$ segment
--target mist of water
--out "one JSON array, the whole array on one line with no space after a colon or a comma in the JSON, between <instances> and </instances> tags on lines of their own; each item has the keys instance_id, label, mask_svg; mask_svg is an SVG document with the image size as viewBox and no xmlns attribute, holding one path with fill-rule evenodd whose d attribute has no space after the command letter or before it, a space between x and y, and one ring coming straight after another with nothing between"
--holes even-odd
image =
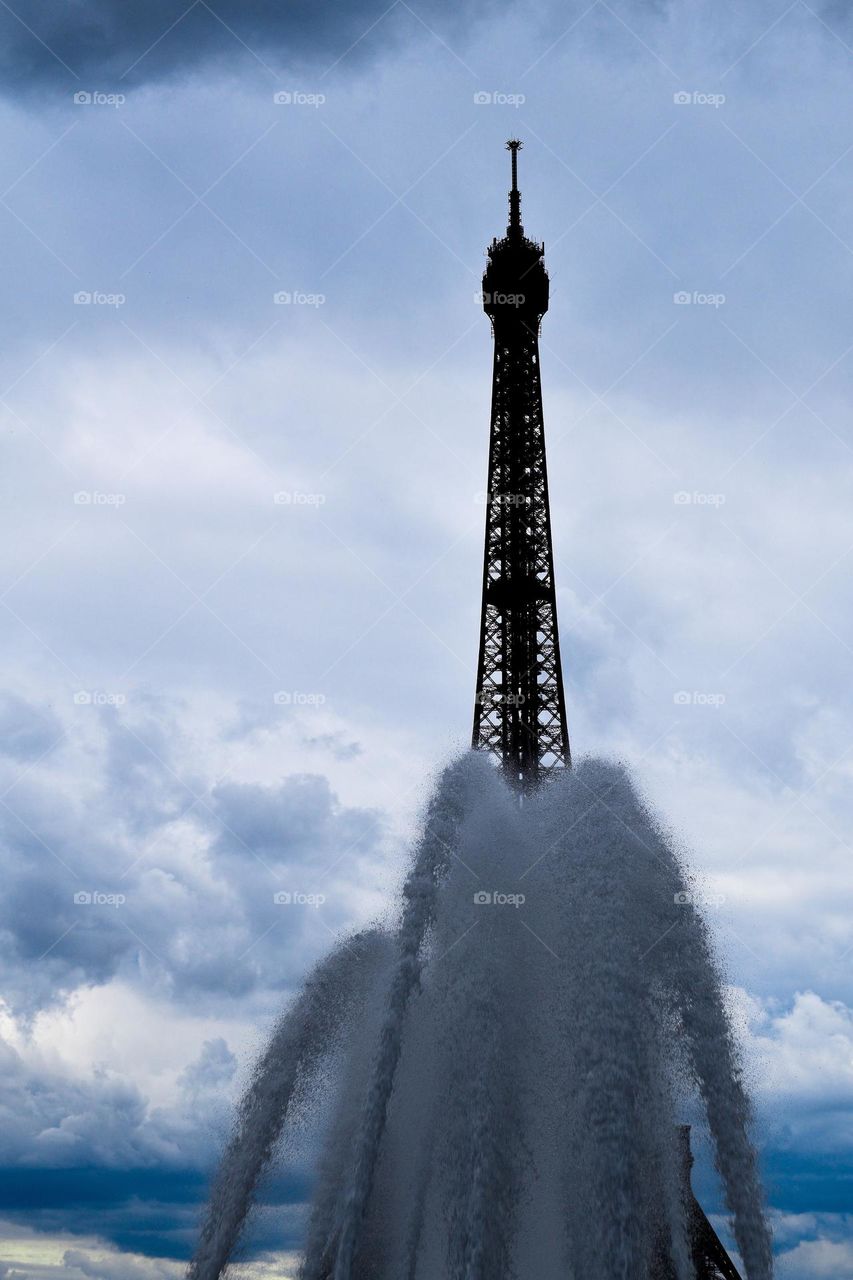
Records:
<instances>
[{"instance_id":1,"label":"mist of water","mask_svg":"<svg viewBox=\"0 0 853 1280\"><path fill-rule=\"evenodd\" d=\"M358 999L368 987L371 973L388 954L387 940L376 932L368 932L344 941L309 976L295 1004L279 1019L253 1073L251 1081L239 1105L237 1119L214 1182L200 1240L188 1271L188 1280L206 1280L220 1276L230 1258L251 1207L253 1193L288 1120L293 1120L293 1103L299 1096L299 1084L318 1070L320 1063L331 1053Z\"/></svg>"},{"instance_id":2,"label":"mist of water","mask_svg":"<svg viewBox=\"0 0 853 1280\"><path fill-rule=\"evenodd\" d=\"M747 1280L769 1280L772 1256L749 1129L750 1111L705 923L674 847L618 766L586 760L520 805L486 757L472 753L446 768L428 805L394 933L362 935L342 946L318 967L273 1034L243 1101L217 1178L189 1280L218 1280L233 1253L257 1184L297 1106L303 1108L315 1094L303 1087L335 1053L335 1107L320 1154L301 1267L302 1280L645 1280L662 1250L677 1280L692 1277L677 1126L684 1105L701 1105Z\"/></svg>"}]
</instances>

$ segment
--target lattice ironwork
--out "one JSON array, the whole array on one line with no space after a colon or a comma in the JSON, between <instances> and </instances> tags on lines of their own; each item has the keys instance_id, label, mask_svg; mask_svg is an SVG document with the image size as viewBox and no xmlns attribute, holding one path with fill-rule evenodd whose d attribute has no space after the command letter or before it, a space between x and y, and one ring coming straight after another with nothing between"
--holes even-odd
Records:
<instances>
[{"instance_id":1,"label":"lattice ironwork","mask_svg":"<svg viewBox=\"0 0 853 1280\"><path fill-rule=\"evenodd\" d=\"M517 171L518 141L507 143L512 155L512 185L507 236L490 244L483 282L483 305L493 324L494 357L480 645L472 743L496 755L511 782L525 790L537 784L546 773L571 765L559 647L538 346L539 326L548 306L548 277L543 262L544 246L526 238L521 223Z\"/></svg>"},{"instance_id":2,"label":"lattice ironwork","mask_svg":"<svg viewBox=\"0 0 853 1280\"><path fill-rule=\"evenodd\" d=\"M741 1280L741 1276L700 1205L693 1192L691 1184L691 1171L694 1162L690 1144L690 1125L679 1126L678 1138L681 1157L681 1192L687 1219L687 1236L696 1280ZM657 1238L648 1270L650 1280L677 1280L669 1233L666 1228L662 1228Z\"/></svg>"}]
</instances>

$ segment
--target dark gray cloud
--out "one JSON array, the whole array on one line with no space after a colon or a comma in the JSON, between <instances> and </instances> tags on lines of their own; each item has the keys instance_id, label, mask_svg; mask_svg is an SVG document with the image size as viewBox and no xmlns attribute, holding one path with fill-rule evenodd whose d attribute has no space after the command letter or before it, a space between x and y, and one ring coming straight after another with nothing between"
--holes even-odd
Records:
<instances>
[{"instance_id":1,"label":"dark gray cloud","mask_svg":"<svg viewBox=\"0 0 853 1280\"><path fill-rule=\"evenodd\" d=\"M5 889L0 908L0 955L4 995L14 1008L29 1015L60 1000L77 986L103 983L118 975L141 988L215 1003L265 989L280 991L297 981L310 957L359 912L357 884L361 866L376 859L385 830L377 811L341 804L324 777L300 774L266 786L207 778L170 721L106 708L90 725L95 766L81 793L80 780L57 781L37 765L22 778L16 765L5 773L11 790L0 809L0 857ZM42 718L16 701L20 736L36 738ZM80 761L85 739L72 733L57 766L71 769ZM226 1066L214 1045L204 1070Z\"/></svg>"},{"instance_id":2,"label":"dark gray cloud","mask_svg":"<svg viewBox=\"0 0 853 1280\"><path fill-rule=\"evenodd\" d=\"M25 1058L0 1040L3 1085L0 1107L0 1196L6 1216L25 1220L38 1231L100 1237L128 1251L169 1258L189 1256L210 1171L230 1119L224 1088L234 1071L235 1059L222 1038L206 1043L197 1059L185 1069L173 1107L153 1108L133 1084L101 1073L84 1080L69 1077L54 1068ZM301 1169L270 1179L263 1196L268 1204L296 1207L306 1198L305 1171Z\"/></svg>"},{"instance_id":3,"label":"dark gray cloud","mask_svg":"<svg viewBox=\"0 0 853 1280\"><path fill-rule=\"evenodd\" d=\"M223 1070L233 1069L225 1042L207 1044L198 1059L188 1067L179 1092L180 1102L174 1109L151 1108L140 1090L128 1080L101 1072L85 1078L72 1077L34 1057L27 1057L5 1042L0 1040L3 1086L0 1098L0 1166L47 1169L56 1171L89 1168L181 1171L206 1167L217 1144L216 1130L227 1124L227 1104L223 1090Z\"/></svg>"},{"instance_id":4,"label":"dark gray cloud","mask_svg":"<svg viewBox=\"0 0 853 1280\"><path fill-rule=\"evenodd\" d=\"M106 1240L120 1249L157 1258L187 1259L191 1254L209 1184L209 1172L193 1168L108 1169L94 1166L64 1169L0 1167L0 1192L7 1220L25 1222L36 1231L51 1235L60 1232ZM252 1232L253 1252L297 1247L301 1238L303 1207L310 1192L310 1179L302 1169L272 1177L262 1190ZM127 1272L116 1266L115 1280L126 1280Z\"/></svg>"},{"instance_id":5,"label":"dark gray cloud","mask_svg":"<svg viewBox=\"0 0 853 1280\"><path fill-rule=\"evenodd\" d=\"M419 26L408 5L398 4L389 15L386 0L346 0L334 4L300 0L127 0L74 0L61 6L4 7L0 20L0 82L13 91L48 83L70 89L84 88L114 91L192 69L206 62L260 61L271 69L310 58L325 59L328 64L346 54L382 18L381 42ZM455 8L444 0L418 0L418 13L428 21L452 16Z\"/></svg>"}]
</instances>

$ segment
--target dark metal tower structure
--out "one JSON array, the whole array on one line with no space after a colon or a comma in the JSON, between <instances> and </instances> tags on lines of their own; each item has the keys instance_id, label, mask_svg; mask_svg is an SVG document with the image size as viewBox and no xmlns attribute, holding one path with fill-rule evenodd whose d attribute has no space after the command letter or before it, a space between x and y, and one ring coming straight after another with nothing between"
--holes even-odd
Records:
<instances>
[{"instance_id":1,"label":"dark metal tower structure","mask_svg":"<svg viewBox=\"0 0 853 1280\"><path fill-rule=\"evenodd\" d=\"M472 746L490 751L501 763L509 781L523 792L533 788L550 772L571 766L559 645L538 347L540 323L549 306L549 282L543 259L545 246L524 236L517 179L518 140L510 140L512 175L507 235L491 242L483 284L483 306L493 325L494 355L481 629ZM689 1244L697 1280L742 1280L693 1193L690 1176L692 1164L688 1125L679 1132L682 1158L682 1192L687 1215ZM651 1280L675 1280L669 1237L661 1230L646 1269Z\"/></svg>"},{"instance_id":2,"label":"dark metal tower structure","mask_svg":"<svg viewBox=\"0 0 853 1280\"><path fill-rule=\"evenodd\" d=\"M483 279L483 306L493 325L494 355L481 629L472 746L490 751L501 763L509 781L524 791L536 785L549 772L571 765L559 647L538 348L540 322L548 307L549 283L543 260L544 245L527 239L522 225L517 175L518 140L510 140L512 175L507 233L488 247L488 263Z\"/></svg>"},{"instance_id":3,"label":"dark metal tower structure","mask_svg":"<svg viewBox=\"0 0 853 1280\"><path fill-rule=\"evenodd\" d=\"M678 1137L682 1166L682 1195L686 1212L688 1244L691 1253L696 1280L741 1280L740 1274L734 1265L695 1196L691 1184L691 1171L694 1161L690 1146L690 1125L683 1125L679 1127ZM676 1271L673 1263L668 1233L664 1230L659 1235L649 1269L650 1280L676 1280Z\"/></svg>"}]
</instances>

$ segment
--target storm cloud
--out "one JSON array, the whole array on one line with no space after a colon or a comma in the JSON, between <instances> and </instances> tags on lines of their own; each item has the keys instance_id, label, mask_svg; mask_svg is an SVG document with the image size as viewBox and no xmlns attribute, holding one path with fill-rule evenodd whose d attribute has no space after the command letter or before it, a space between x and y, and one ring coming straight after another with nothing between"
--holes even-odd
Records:
<instances>
[{"instance_id":1,"label":"storm cloud","mask_svg":"<svg viewBox=\"0 0 853 1280\"><path fill-rule=\"evenodd\" d=\"M1 418L5 459L0 726L0 946L6 1143L0 1184L11 1217L38 1232L53 1262L0 1251L1 1265L42 1279L173 1275L162 1259L186 1256L230 1101L270 1021L332 937L387 910L431 769L467 741L475 676L491 358L489 327L477 300L483 248L506 216L505 138L520 134L525 226L544 241L553 290L541 346L562 645L573 749L623 758L683 839L709 899L712 931L741 1004L772 1201L783 1213L780 1275L848 1277L851 1230L842 1210L853 1148L851 867L853 690L850 683L853 342L850 223L849 42L840 5L542 4L453 12L443 4L309 6L84 4L16 6L24 25L3 8ZM246 1243L252 1258L297 1241L306 1175L300 1164ZM276 103L276 91L321 90L323 104ZM96 91L127 95L121 105L84 100Z\"/></svg>"},{"instance_id":2,"label":"storm cloud","mask_svg":"<svg viewBox=\"0 0 853 1280\"><path fill-rule=\"evenodd\" d=\"M308 62L332 64L349 53L379 23L381 44L405 38L415 25L439 21L459 26L463 18L448 0L418 0L414 7L401 0L389 5L383 0L344 0L316 3L311 0L100 0L73 0L66 5L4 6L0 19L0 83L11 93L42 85L89 91L93 82L100 91L110 92L197 69L207 63L239 63L249 58L275 75L277 68ZM467 3L465 22L486 4Z\"/></svg>"},{"instance_id":3,"label":"storm cloud","mask_svg":"<svg viewBox=\"0 0 853 1280\"><path fill-rule=\"evenodd\" d=\"M11 1008L30 1017L68 995L79 984L101 984L119 976L144 986L156 985L176 999L242 1000L257 988L284 991L300 978L306 955L324 950L328 938L375 899L357 885L363 871L380 860L386 825L377 811L342 805L323 776L293 775L271 785L204 778L160 717L89 707L97 768L86 782L62 786L49 771L63 764L62 747L19 782L19 763L6 773L15 790L0 807L0 855L5 889L0 907L4 996ZM14 741L42 745L45 713L16 697ZM65 748L72 759L83 743L73 732Z\"/></svg>"}]
</instances>

